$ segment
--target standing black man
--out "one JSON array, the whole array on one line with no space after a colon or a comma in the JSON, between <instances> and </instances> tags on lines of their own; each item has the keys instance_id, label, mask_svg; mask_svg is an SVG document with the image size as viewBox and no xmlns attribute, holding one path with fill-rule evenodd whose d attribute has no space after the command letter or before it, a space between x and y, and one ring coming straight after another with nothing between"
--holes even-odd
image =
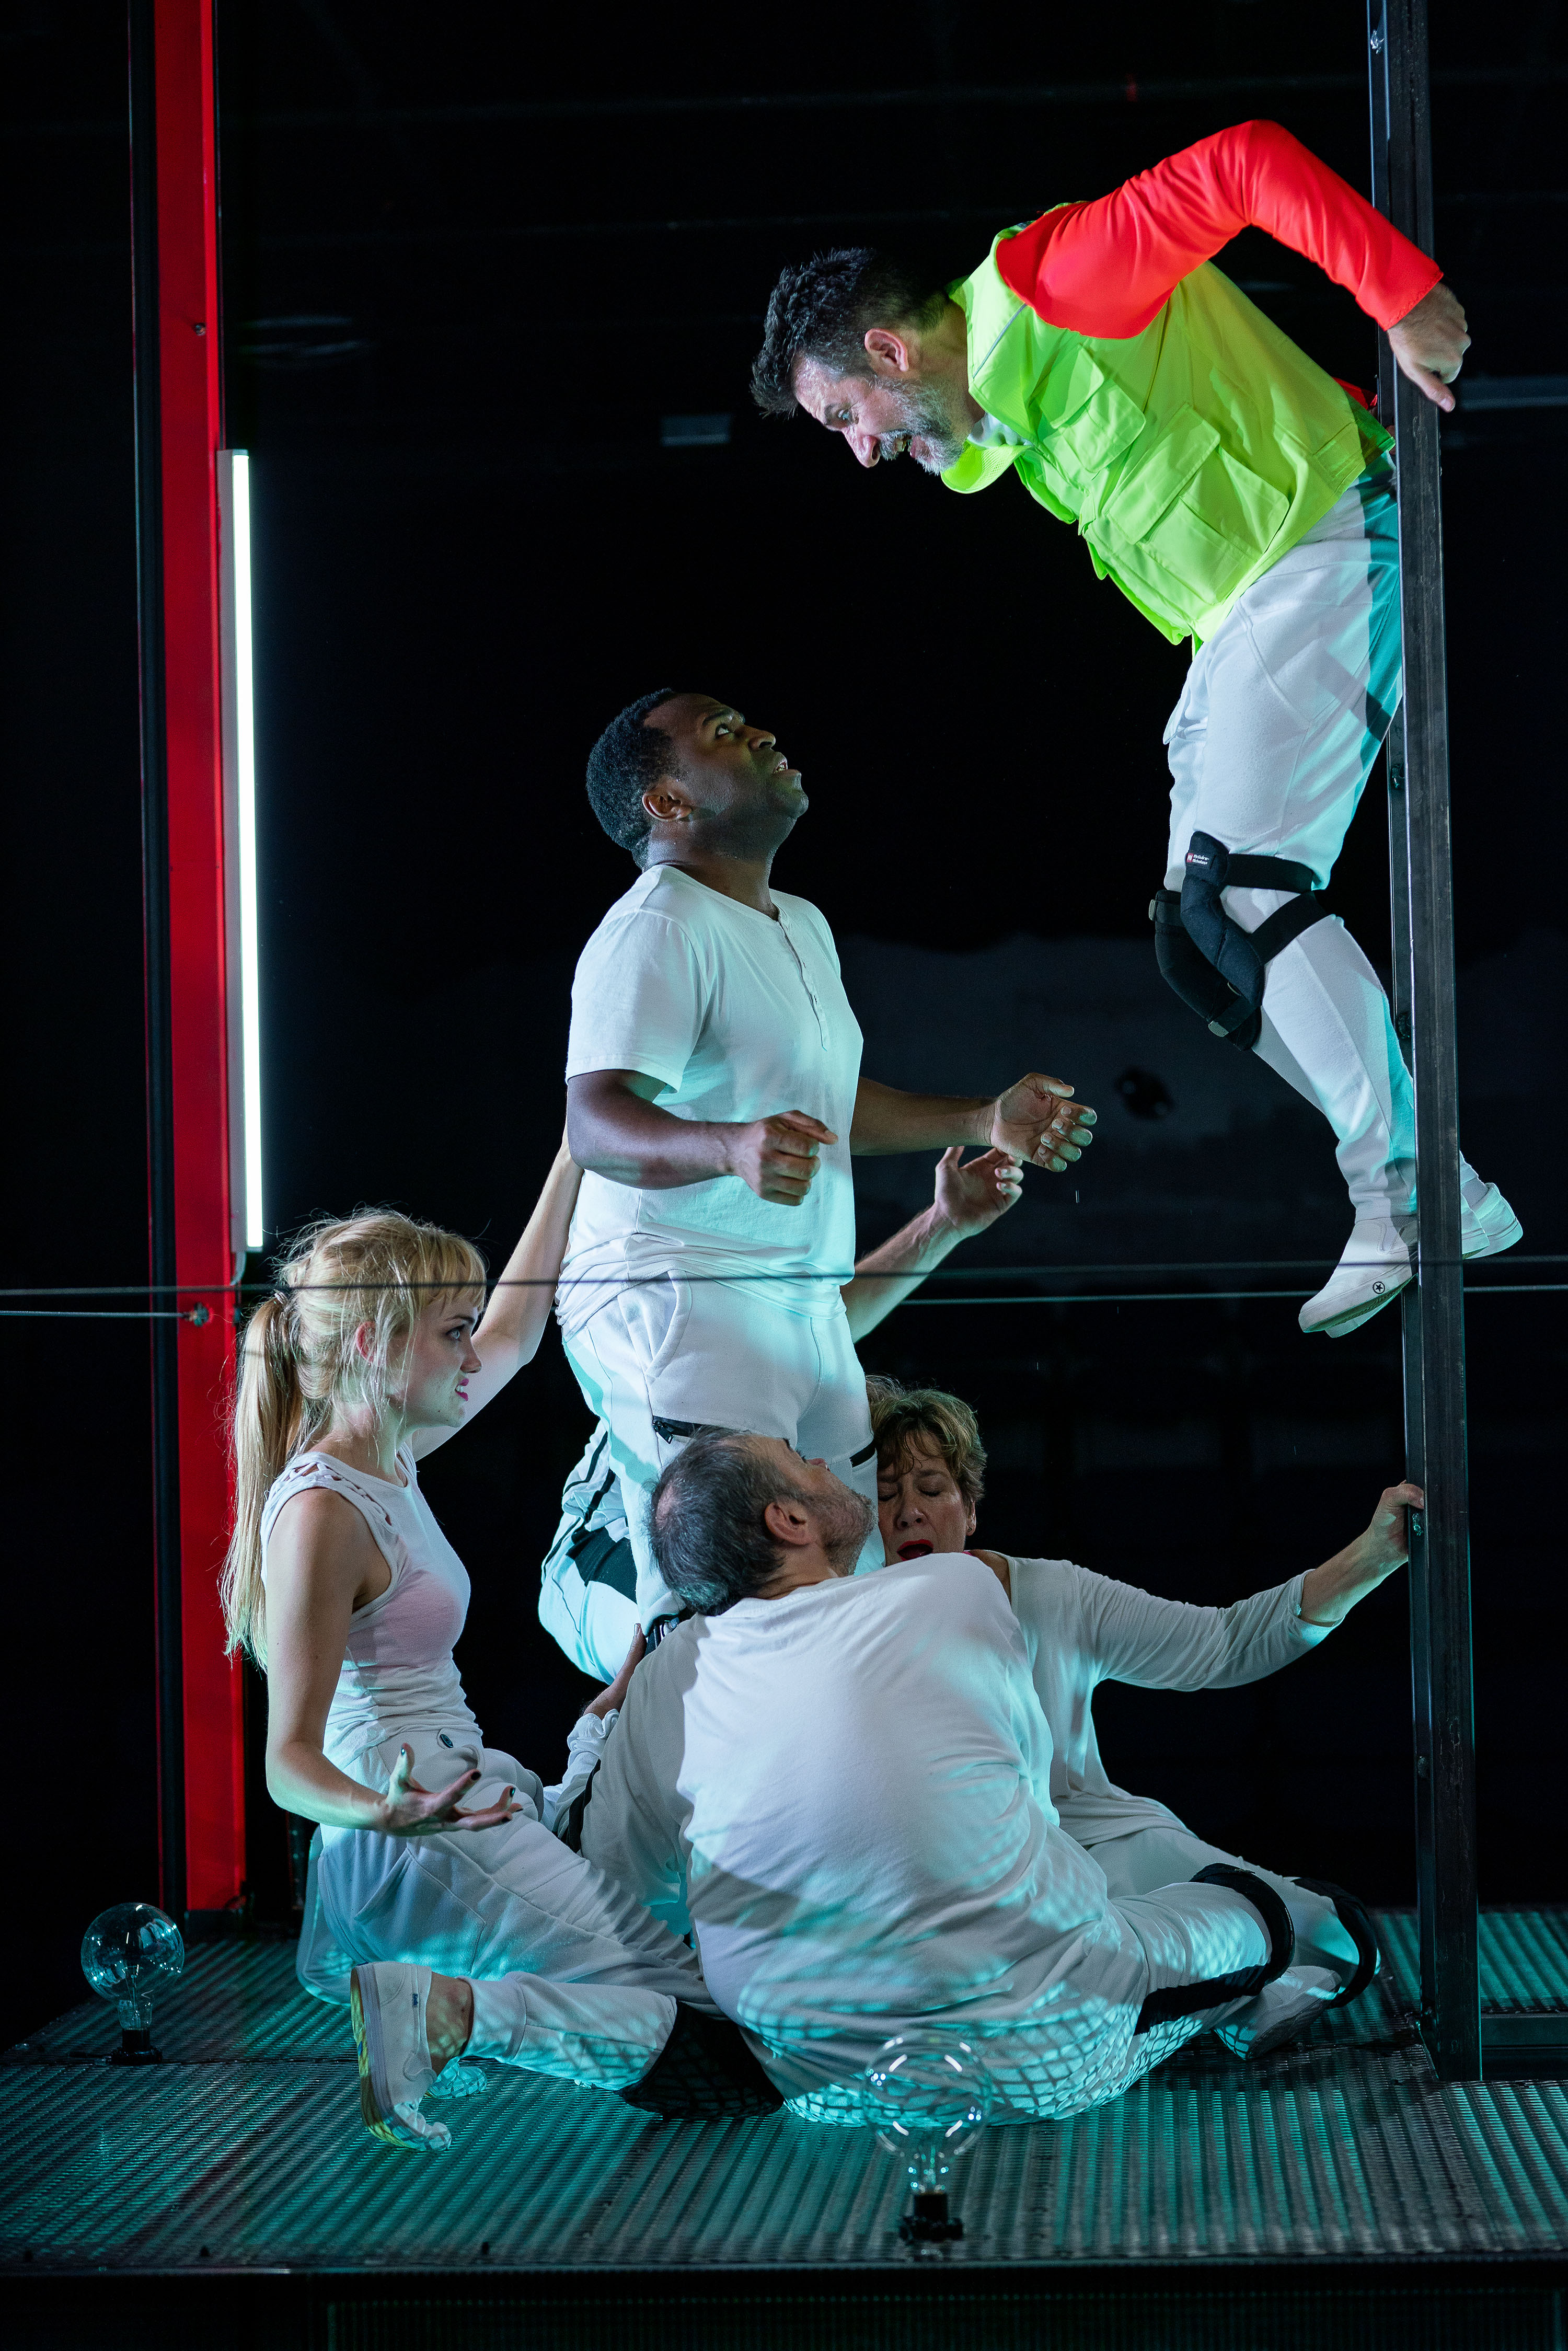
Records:
<instances>
[{"instance_id":1,"label":"standing black man","mask_svg":"<svg viewBox=\"0 0 1568 2351\"><path fill-rule=\"evenodd\" d=\"M995 1097L949 1097L900 1092L861 1075L861 1032L844 992L830 926L810 902L769 888L772 858L808 806L800 778L769 733L713 696L664 689L632 704L606 729L590 758L588 791L601 825L643 870L590 940L577 967L568 1060L568 1140L584 1175L562 1271L559 1315L567 1353L590 1405L607 1424L638 1572L637 1611L645 1629L671 1608L647 1544L646 1499L664 1468L692 1435L706 1427L758 1429L823 1459L866 1497L875 1497L875 1457L865 1390L841 1295L855 1260L850 1154L897 1154L972 1144L1060 1173L1087 1144L1093 1119L1061 1081L1033 1072Z\"/></svg>"}]
</instances>

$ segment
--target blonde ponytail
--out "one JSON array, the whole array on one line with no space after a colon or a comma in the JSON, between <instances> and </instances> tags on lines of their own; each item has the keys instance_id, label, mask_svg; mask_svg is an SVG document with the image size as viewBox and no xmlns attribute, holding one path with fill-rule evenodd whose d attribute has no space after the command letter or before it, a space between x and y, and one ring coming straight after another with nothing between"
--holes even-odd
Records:
<instances>
[{"instance_id":1,"label":"blonde ponytail","mask_svg":"<svg viewBox=\"0 0 1568 2351\"><path fill-rule=\"evenodd\" d=\"M231 1426L235 1477L235 1517L220 1586L230 1651L242 1646L265 1668L266 1651L261 1524L269 1489L296 1454L311 1449L330 1425L340 1404L367 1405L378 1415L387 1407L393 1359L429 1301L484 1290L486 1268L477 1250L462 1237L389 1210L374 1210L348 1220L324 1221L298 1237L277 1265L277 1290L256 1308L244 1332ZM369 1326L370 1343L361 1349L356 1335Z\"/></svg>"}]
</instances>

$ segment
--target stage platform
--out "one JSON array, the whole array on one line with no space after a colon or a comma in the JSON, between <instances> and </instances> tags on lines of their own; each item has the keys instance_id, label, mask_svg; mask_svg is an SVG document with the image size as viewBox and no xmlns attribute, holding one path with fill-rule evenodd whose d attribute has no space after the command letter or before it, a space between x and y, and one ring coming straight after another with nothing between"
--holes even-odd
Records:
<instances>
[{"instance_id":1,"label":"stage platform","mask_svg":"<svg viewBox=\"0 0 1568 2351\"><path fill-rule=\"evenodd\" d=\"M973 2346L1233 2346L1233 2351L1416 2345L1476 2351L1563 2351L1568 2245L1568 1911L1511 1911L1482 1921L1483 1995L1494 2034L1526 2045L1477 2085L1440 2085L1414 2028L1414 1919L1384 1914L1385 1976L1364 2001L1295 2051L1245 2069L1204 2037L1122 2099L1066 2124L989 2130L954 2175L964 2240L918 2259L896 2233L905 2187L872 2137L779 2118L738 2124L659 2125L605 2095L490 2066L486 2095L443 2105L455 2146L439 2159L382 2149L361 2130L349 2020L298 1993L287 1943L242 1940L195 1948L154 2029L165 2064L132 2071L105 2062L119 2032L103 2003L86 2004L5 2054L1 2262L8 2342L168 2351L301 2344L337 2351L653 2345Z\"/></svg>"}]
</instances>

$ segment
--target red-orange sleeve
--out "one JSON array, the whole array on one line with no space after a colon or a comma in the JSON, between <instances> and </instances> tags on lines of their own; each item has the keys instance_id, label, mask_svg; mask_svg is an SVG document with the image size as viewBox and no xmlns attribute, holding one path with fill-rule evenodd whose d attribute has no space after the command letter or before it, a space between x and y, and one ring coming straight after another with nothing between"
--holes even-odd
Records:
<instances>
[{"instance_id":1,"label":"red-orange sleeve","mask_svg":"<svg viewBox=\"0 0 1568 2351\"><path fill-rule=\"evenodd\" d=\"M1086 335L1118 338L1138 334L1150 323L1180 279L1211 257L1245 226L1255 225L1311 259L1354 295L1359 306L1385 328L1400 320L1442 277L1438 267L1348 184L1281 125L1259 120L1231 127L1170 157L1101 199L1058 207L997 246L997 264L1005 283L1049 323Z\"/></svg>"}]
</instances>

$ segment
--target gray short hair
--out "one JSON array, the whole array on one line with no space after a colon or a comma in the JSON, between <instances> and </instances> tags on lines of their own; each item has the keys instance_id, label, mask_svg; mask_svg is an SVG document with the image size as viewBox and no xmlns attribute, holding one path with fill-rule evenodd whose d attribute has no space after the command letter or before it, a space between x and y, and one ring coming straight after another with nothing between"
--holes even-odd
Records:
<instances>
[{"instance_id":1,"label":"gray short hair","mask_svg":"<svg viewBox=\"0 0 1568 2351\"><path fill-rule=\"evenodd\" d=\"M796 409L795 374L803 360L818 360L833 378L868 379L872 372L863 337L872 327L932 329L948 299L936 271L868 247L837 248L782 271L768 300L763 346L754 363L751 381L754 399L765 414L789 415Z\"/></svg>"},{"instance_id":2,"label":"gray short hair","mask_svg":"<svg viewBox=\"0 0 1568 2351\"><path fill-rule=\"evenodd\" d=\"M665 1468L653 1493L649 1535L655 1562L665 1585L687 1605L703 1614L716 1614L763 1591L780 1572L779 1549L764 1524L765 1510L775 1500L807 1501L779 1461L762 1453L747 1434L725 1432L695 1437Z\"/></svg>"}]
</instances>

